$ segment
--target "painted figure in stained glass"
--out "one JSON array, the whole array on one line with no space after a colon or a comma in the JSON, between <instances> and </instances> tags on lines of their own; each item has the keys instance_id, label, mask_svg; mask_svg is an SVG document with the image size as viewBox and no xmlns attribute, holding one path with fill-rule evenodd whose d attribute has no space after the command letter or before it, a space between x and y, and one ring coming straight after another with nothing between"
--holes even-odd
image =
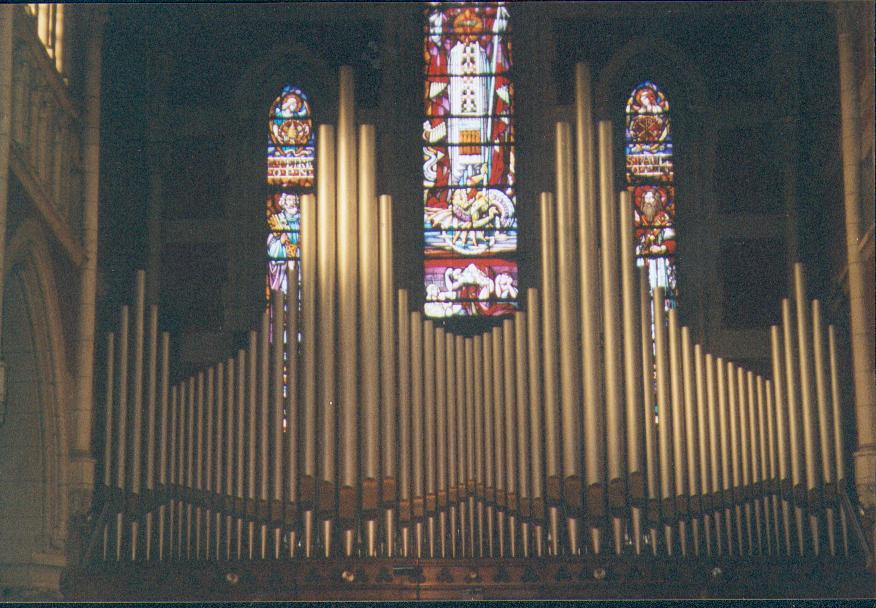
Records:
<instances>
[{"instance_id":1,"label":"painted figure in stained glass","mask_svg":"<svg viewBox=\"0 0 876 608\"><path fill-rule=\"evenodd\" d=\"M432 3L428 11L424 53L425 71L424 170L424 225L427 257L453 258L515 253L517 245L513 115L513 90L510 76L511 54L508 11L502 3ZM459 298L459 291L443 281L428 283L430 300ZM452 306L453 314L468 315L492 314L473 306ZM438 306L430 306L438 317Z\"/></svg>"},{"instance_id":2,"label":"painted figure in stained glass","mask_svg":"<svg viewBox=\"0 0 876 608\"><path fill-rule=\"evenodd\" d=\"M269 289L279 289L285 292L286 288L286 263L277 261L294 260L299 259L299 228L300 214L299 210L300 196L296 193L290 193L282 192L269 195L266 210L269 231L267 237L267 250L269 261Z\"/></svg>"},{"instance_id":3,"label":"painted figure in stained glass","mask_svg":"<svg viewBox=\"0 0 876 608\"><path fill-rule=\"evenodd\" d=\"M645 81L633 89L626 106L626 179L634 204L634 223L637 264L648 267L649 282L652 289L659 286L666 288L668 306L676 306L677 291L675 255L677 248L675 221L675 203L674 174L669 104L663 91L653 82Z\"/></svg>"},{"instance_id":4,"label":"painted figure in stained glass","mask_svg":"<svg viewBox=\"0 0 876 608\"><path fill-rule=\"evenodd\" d=\"M314 135L309 103L303 93L297 88L287 85L272 105L269 114L268 183L284 186L296 185L306 187L312 186L314 173L314 160L315 156Z\"/></svg>"}]
</instances>

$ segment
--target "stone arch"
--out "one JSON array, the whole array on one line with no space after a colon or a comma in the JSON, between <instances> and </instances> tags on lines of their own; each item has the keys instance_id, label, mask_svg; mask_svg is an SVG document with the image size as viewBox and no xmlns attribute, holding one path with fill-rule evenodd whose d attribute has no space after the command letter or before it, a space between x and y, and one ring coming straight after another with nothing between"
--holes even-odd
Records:
<instances>
[{"instance_id":1,"label":"stone arch","mask_svg":"<svg viewBox=\"0 0 876 608\"><path fill-rule=\"evenodd\" d=\"M8 391L6 421L0 429L0 451L3 455L0 473L0 586L19 594L57 592L61 568L65 565L68 530L68 399L71 392L67 387L64 344L60 310L51 259L45 240L45 234L34 219L22 224L9 242L4 284L3 357L6 362Z\"/></svg>"}]
</instances>

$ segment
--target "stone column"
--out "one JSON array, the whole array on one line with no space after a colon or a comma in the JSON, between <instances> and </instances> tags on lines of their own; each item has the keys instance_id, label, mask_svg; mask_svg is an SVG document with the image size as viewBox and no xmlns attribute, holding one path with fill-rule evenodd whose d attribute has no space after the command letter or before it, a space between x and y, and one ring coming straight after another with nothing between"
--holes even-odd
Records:
<instances>
[{"instance_id":1,"label":"stone column","mask_svg":"<svg viewBox=\"0 0 876 608\"><path fill-rule=\"evenodd\" d=\"M860 246L861 237L859 156L860 156L858 91L855 80L851 15L849 10L857 8L850 4L841 4L837 12L841 123L841 140L844 195L846 246L848 265L850 316L850 331L857 439L855 455L855 475L857 492L862 505L872 520L876 512L876 381L874 371L874 332L873 319L867 315L866 281L873 281L873 269L866 267ZM876 526L872 526L869 542L873 545L876 540Z\"/></svg>"},{"instance_id":2,"label":"stone column","mask_svg":"<svg viewBox=\"0 0 876 608\"><path fill-rule=\"evenodd\" d=\"M71 413L71 511L76 513L85 507L93 485L94 459L91 452L93 405L93 386L98 238L100 108L101 55L105 14L102 9L97 8L90 15L91 30L87 38L83 128L83 225L82 240L85 252L85 259L81 267L77 351L77 390Z\"/></svg>"}]
</instances>

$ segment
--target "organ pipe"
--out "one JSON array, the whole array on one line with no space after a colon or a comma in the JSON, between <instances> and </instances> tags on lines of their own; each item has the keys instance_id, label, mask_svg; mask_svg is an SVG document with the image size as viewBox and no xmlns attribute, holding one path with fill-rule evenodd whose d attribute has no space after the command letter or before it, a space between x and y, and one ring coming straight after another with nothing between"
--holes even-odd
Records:
<instances>
[{"instance_id":1,"label":"organ pipe","mask_svg":"<svg viewBox=\"0 0 876 608\"><path fill-rule=\"evenodd\" d=\"M802 267L795 267L794 298L782 302L782 325L770 328L771 379L705 351L666 303L665 288L650 293L646 266L636 271L630 193L614 194L610 123L592 129L589 72L576 67L575 140L569 124L557 123L555 149L557 192L540 195L541 289L527 288L524 308L493 324L493 330L466 338L410 309L409 294L393 285L392 199L377 195L374 127L355 127L351 71L342 70L339 127L320 126L318 198L307 194L301 200L301 262L286 265L286 294L274 290L244 348L170 385L170 335L159 332L158 307L145 305L143 273L137 274L133 307L122 306L119 328L108 338L103 480L106 516L98 527L103 559L115 561L346 558L521 558L622 552L628 543L636 554L730 556L818 554L823 539L830 554L849 551L848 523L838 501L845 479L834 329L824 328L820 301L807 302Z\"/></svg>"}]
</instances>

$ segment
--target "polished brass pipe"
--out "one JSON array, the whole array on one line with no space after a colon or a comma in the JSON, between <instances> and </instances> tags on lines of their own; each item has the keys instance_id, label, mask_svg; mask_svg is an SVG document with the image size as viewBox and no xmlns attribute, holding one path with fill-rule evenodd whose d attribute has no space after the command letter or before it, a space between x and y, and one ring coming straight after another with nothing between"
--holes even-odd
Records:
<instances>
[{"instance_id":1,"label":"polished brass pipe","mask_svg":"<svg viewBox=\"0 0 876 608\"><path fill-rule=\"evenodd\" d=\"M465 421L465 442L466 486L468 525L468 531L466 556L472 558L476 556L476 533L475 523L477 478L479 474L479 468L476 468L476 452L480 454L480 445L475 443L476 414L475 403L476 396L474 376L477 372L474 356L474 338L466 338L464 342L465 382L465 400L466 404Z\"/></svg>"},{"instance_id":2,"label":"polished brass pipe","mask_svg":"<svg viewBox=\"0 0 876 608\"><path fill-rule=\"evenodd\" d=\"M574 271L573 257L565 254L574 250L574 219L572 196L572 178L571 129L569 123L559 122L555 124L555 142L556 204L552 230L556 238L555 269L558 330L563 339L558 341L559 353L559 391L561 456L566 527L567 550L574 555L580 552L579 526L583 513L583 491L580 466L579 391L579 359L577 304L577 278ZM600 548L597 539L593 550ZM609 191L607 195L613 198L613 192Z\"/></svg>"},{"instance_id":3,"label":"polished brass pipe","mask_svg":"<svg viewBox=\"0 0 876 608\"><path fill-rule=\"evenodd\" d=\"M722 479L721 454L719 450L719 438L718 421L719 417L718 394L718 386L715 374L716 366L711 354L706 354L703 359L703 365L705 369L705 377L707 398L709 461L710 483L709 487L710 493L711 510L714 520L715 546L718 556L723 555L722 528Z\"/></svg>"},{"instance_id":4,"label":"polished brass pipe","mask_svg":"<svg viewBox=\"0 0 876 608\"><path fill-rule=\"evenodd\" d=\"M583 431L583 476L589 499L594 505L593 513L587 513L590 550L598 552L601 548L601 532L597 522L603 518L605 471L602 383L602 358L599 352L600 334L599 327L600 278L599 274L598 221L601 200L613 208L613 156L611 150L610 123L606 123L608 138L600 131L599 144L600 160L598 180L595 163L591 76L589 65L578 62L575 67L575 159L578 254L579 275L578 280L579 319L581 334L581 368ZM602 197L609 197L609 201L597 198L597 181ZM611 272L617 272L612 263Z\"/></svg>"},{"instance_id":5,"label":"polished brass pipe","mask_svg":"<svg viewBox=\"0 0 876 608\"><path fill-rule=\"evenodd\" d=\"M734 547L733 520L732 510L733 500L733 484L732 471L730 425L730 418L727 394L728 390L727 369L724 359L719 357L715 360L717 393L718 399L718 414L719 426L722 493L724 512L724 537L726 541L727 555L735 556L738 546Z\"/></svg>"},{"instance_id":6,"label":"polished brass pipe","mask_svg":"<svg viewBox=\"0 0 876 608\"><path fill-rule=\"evenodd\" d=\"M671 421L666 421L670 426L669 432L672 440L672 456L674 476L673 480L675 509L677 520L679 545L682 556L687 556L687 477L685 473L686 458L685 453L685 431L684 418L685 406L681 352L681 339L677 310L673 308L668 311L668 332L670 383L670 405ZM660 424L664 424L662 415Z\"/></svg>"},{"instance_id":7,"label":"polished brass pipe","mask_svg":"<svg viewBox=\"0 0 876 608\"><path fill-rule=\"evenodd\" d=\"M483 343L483 387L484 391L483 404L483 421L485 480L485 508L487 557L495 557L495 540L496 468L496 453L494 449L494 410L495 396L493 390L494 375L493 364L493 342L492 333L484 334Z\"/></svg>"},{"instance_id":8,"label":"polished brass pipe","mask_svg":"<svg viewBox=\"0 0 876 608\"><path fill-rule=\"evenodd\" d=\"M333 521L336 515L337 436L338 404L336 361L337 283L338 279L337 256L338 239L336 235L337 215L335 128L329 125L319 125L317 139L317 162L319 169L317 178L316 227L317 264L316 273L317 295L316 293L318 331L313 331L316 335L318 358L315 369L319 379L315 411L319 413L319 441L313 441L313 447L322 446L319 454L311 454L319 463L319 484L317 488L318 514L323 557L331 557L333 550ZM345 248L352 245L344 242Z\"/></svg>"},{"instance_id":9,"label":"polished brass pipe","mask_svg":"<svg viewBox=\"0 0 876 608\"><path fill-rule=\"evenodd\" d=\"M138 497L142 496L142 451L143 429L143 394L145 319L145 272L140 270L136 272L135 283L134 328L133 361L133 378L130 401L132 409L131 438L130 493ZM132 517L130 523L129 554L131 561L137 561L139 556L139 523L138 518Z\"/></svg>"},{"instance_id":10,"label":"polished brass pipe","mask_svg":"<svg viewBox=\"0 0 876 608\"><path fill-rule=\"evenodd\" d=\"M412 311L410 315L410 333L411 410L412 495L411 499L412 511L412 526L415 531L413 556L420 560L423 556L423 531L424 501L425 497L424 486L425 479L424 456L425 443L423 422L423 393L424 355L423 346L424 330L422 316L419 311Z\"/></svg>"},{"instance_id":11,"label":"polished brass pipe","mask_svg":"<svg viewBox=\"0 0 876 608\"><path fill-rule=\"evenodd\" d=\"M384 539L384 555L392 558L395 554L395 529L398 485L396 440L398 410L396 376L397 364L395 292L393 268L393 202L390 196L382 194L379 198L379 240L380 330L380 393L382 488Z\"/></svg>"},{"instance_id":12,"label":"polished brass pipe","mask_svg":"<svg viewBox=\"0 0 876 608\"><path fill-rule=\"evenodd\" d=\"M249 442L245 439L249 427L246 421L248 408L246 383L247 375L247 355L245 349L238 349L236 368L237 374L236 383L235 416L237 433L235 439L235 468L234 475L235 488L234 496L242 501L247 495L248 450ZM243 533L244 519L239 513L235 520L235 556L238 560L244 558L244 538Z\"/></svg>"},{"instance_id":13,"label":"polished brass pipe","mask_svg":"<svg viewBox=\"0 0 876 608\"><path fill-rule=\"evenodd\" d=\"M169 378L169 332L161 332L160 359L159 417L158 428L159 440L157 456L158 460L157 485L158 489L167 492L170 481L168 465L173 452L169 442L169 436L174 422L168 419L169 415L169 393L170 389ZM163 560L166 556L166 525L168 517L168 506L162 502L158 510L157 533L157 560Z\"/></svg>"},{"instance_id":14,"label":"polished brass pipe","mask_svg":"<svg viewBox=\"0 0 876 608\"><path fill-rule=\"evenodd\" d=\"M250 330L247 355L246 380L247 399L245 416L247 420L246 443L246 490L244 498L248 505L254 505L258 497L256 484L257 476L257 437L258 404L257 397L258 391L257 376L258 362L257 333ZM255 523L253 519L255 515L250 508L247 512L247 522L246 557L251 560L256 557L255 542Z\"/></svg>"},{"instance_id":15,"label":"polished brass pipe","mask_svg":"<svg viewBox=\"0 0 876 608\"><path fill-rule=\"evenodd\" d=\"M515 510L518 515L520 532L519 555L525 558L530 557L530 505L529 476L531 453L529 449L528 432L530 424L528 413L527 358L527 318L525 312L519 311L514 316L514 344L511 352L514 360L515 398L515 415L516 419L514 428L516 448L517 470L517 494Z\"/></svg>"},{"instance_id":16,"label":"polished brass pipe","mask_svg":"<svg viewBox=\"0 0 876 608\"><path fill-rule=\"evenodd\" d=\"M152 495L155 489L156 473L155 469L156 449L156 416L159 396L158 359L158 312L157 305L149 305L149 312L146 341L148 345L147 376L146 388L147 394L146 403L145 457L145 470L143 486L146 495ZM153 558L154 513L151 508L145 515L144 542L144 558L148 561Z\"/></svg>"},{"instance_id":17,"label":"polished brass pipe","mask_svg":"<svg viewBox=\"0 0 876 608\"><path fill-rule=\"evenodd\" d=\"M300 273L300 345L301 359L299 367L300 379L300 464L299 487L297 496L303 525L302 548L304 557L311 558L314 553L314 523L317 489L317 355L317 334L322 332L317 325L317 297L320 287L317 274L318 262L318 242L316 198L311 193L301 196L300 208L301 246ZM323 203L323 169L320 159L327 160L322 140L317 142L318 163L320 167L317 190ZM324 129L319 128L319 137L323 137Z\"/></svg>"},{"instance_id":18,"label":"polished brass pipe","mask_svg":"<svg viewBox=\"0 0 876 608\"><path fill-rule=\"evenodd\" d=\"M792 552L791 531L791 510L794 504L792 492L792 479L788 461L788 434L791 430L786 403L786 396L784 378L785 371L782 329L777 326L771 326L770 331L772 374L772 385L774 390L773 415L775 422L774 434L778 469L777 474L778 490L781 498L782 525L785 550L784 554L790 556Z\"/></svg>"},{"instance_id":19,"label":"polished brass pipe","mask_svg":"<svg viewBox=\"0 0 876 608\"><path fill-rule=\"evenodd\" d=\"M268 417L270 425L269 447L270 457L268 464L270 472L270 499L272 506L282 506L284 477L283 465L284 457L283 447L284 405L284 318L284 297L281 291L272 291L270 304L271 308L270 343L270 404ZM272 533L270 555L275 559L279 559L281 555L282 513L278 519L271 518L270 526ZM288 340L295 340L290 334ZM287 281L287 293L290 286Z\"/></svg>"},{"instance_id":20,"label":"polished brass pipe","mask_svg":"<svg viewBox=\"0 0 876 608\"><path fill-rule=\"evenodd\" d=\"M727 389L728 417L730 433L730 457L732 481L732 494L733 520L735 524L736 542L739 556L746 554L743 542L743 523L741 499L742 495L742 472L740 451L741 447L739 424L739 408L737 400L737 395L739 384L735 364L727 361Z\"/></svg>"},{"instance_id":21,"label":"polished brass pipe","mask_svg":"<svg viewBox=\"0 0 876 608\"><path fill-rule=\"evenodd\" d=\"M798 361L803 432L806 498L808 508L812 550L816 556L820 554L820 525L817 505L820 499L816 497L821 482L820 473L816 465L817 453L816 405L813 390L813 371L811 341L810 317L802 264L796 262L793 269L798 355Z\"/></svg>"},{"instance_id":22,"label":"polished brass pipe","mask_svg":"<svg viewBox=\"0 0 876 608\"><path fill-rule=\"evenodd\" d=\"M824 333L820 300L812 300L812 346L818 418L818 436L817 449L820 454L822 486L821 491L826 494L828 488L834 488L834 476L835 472L833 446L833 426L830 418L831 408L828 402L828 386L825 365ZM832 556L836 556L835 517L835 509L832 502L824 502L824 508L828 540L828 550Z\"/></svg>"},{"instance_id":23,"label":"polished brass pipe","mask_svg":"<svg viewBox=\"0 0 876 608\"><path fill-rule=\"evenodd\" d=\"M271 393L270 386L270 311L266 309L262 312L258 341L258 422L257 439L258 499L263 505L267 505L270 499L269 488L271 481L270 469L271 465L269 460L270 450ZM265 560L268 556L268 519L260 516L258 542L259 558Z\"/></svg>"},{"instance_id":24,"label":"polished brass pipe","mask_svg":"<svg viewBox=\"0 0 876 608\"><path fill-rule=\"evenodd\" d=\"M103 479L103 491L108 494L113 484L112 470L113 456L113 428L114 417L113 408L115 377L115 334L111 332L107 335L105 396L104 425ZM110 543L111 538L109 523L103 524L102 555L103 560L109 559ZM170 505L174 504L172 497Z\"/></svg>"},{"instance_id":25,"label":"polished brass pipe","mask_svg":"<svg viewBox=\"0 0 876 608\"><path fill-rule=\"evenodd\" d=\"M196 401L196 376L188 378L187 395L186 446L186 479L185 486L189 491L194 491L196 487L195 480L195 431L197 416L195 407ZM194 556L192 544L194 520L194 508L191 500L187 500L185 507L185 558L191 560Z\"/></svg>"},{"instance_id":26,"label":"polished brass pipe","mask_svg":"<svg viewBox=\"0 0 876 608\"><path fill-rule=\"evenodd\" d=\"M761 375L756 375L757 403L757 430L760 458L759 485L757 498L761 503L764 525L764 534L767 554L774 555L773 538L773 531L775 527L775 521L771 507L770 484L770 457L768 423L765 395L765 383Z\"/></svg>"},{"instance_id":27,"label":"polished brass pipe","mask_svg":"<svg viewBox=\"0 0 876 608\"><path fill-rule=\"evenodd\" d=\"M484 519L486 491L485 479L486 475L485 464L484 431L483 419L484 410L482 377L483 373L483 337L477 334L472 340L473 400L473 421L474 437L473 448L475 468L476 492L477 499L475 524L477 541L476 546L476 557L485 557Z\"/></svg>"},{"instance_id":28,"label":"polished brass pipe","mask_svg":"<svg viewBox=\"0 0 876 608\"><path fill-rule=\"evenodd\" d=\"M787 528L788 523L787 514L787 502L781 498L781 484L783 480L780 474L778 463L779 441L777 435L776 410L773 398L773 386L771 380L765 380L765 406L767 422L767 436L769 456L769 480L768 484L772 511L774 540L774 555L782 555L783 535L787 543L785 555L790 554L790 537Z\"/></svg>"},{"instance_id":29,"label":"polished brass pipe","mask_svg":"<svg viewBox=\"0 0 876 608\"><path fill-rule=\"evenodd\" d=\"M435 558L437 554L436 539L436 518L437 514L436 475L437 468L436 455L437 440L436 433L437 406L436 401L436 371L438 366L436 362L437 348L436 332L437 328L431 320L424 320L423 325L423 368L424 438L425 458L424 462L425 484L425 513L427 529L427 543L428 557Z\"/></svg>"},{"instance_id":30,"label":"polished brass pipe","mask_svg":"<svg viewBox=\"0 0 876 608\"><path fill-rule=\"evenodd\" d=\"M741 464L740 476L741 482L739 500L743 503L745 530L745 545L749 556L755 553L753 531L753 516L750 496L751 480L751 453L753 446L750 441L749 430L749 398L746 381L746 372L741 366L736 368L737 380L737 417L739 426L737 443L740 457L737 462Z\"/></svg>"},{"instance_id":31,"label":"polished brass pipe","mask_svg":"<svg viewBox=\"0 0 876 608\"><path fill-rule=\"evenodd\" d=\"M619 214L619 226L623 340L623 392L626 441L626 491L631 507L631 535L635 555L642 555L642 518L646 505L646 475L643 461L644 441L643 432L646 422L643 418L642 397L643 367L641 359L642 351L641 347L642 337L638 281L633 244L632 212L628 194L622 193ZM650 377L650 370L646 370L646 374Z\"/></svg>"},{"instance_id":32,"label":"polished brass pipe","mask_svg":"<svg viewBox=\"0 0 876 608\"><path fill-rule=\"evenodd\" d=\"M376 131L373 125L359 125L358 181L358 301L362 304L356 313L358 317L359 376L358 380L359 396L357 405L361 452L361 470L359 476L359 491L361 495L361 509L357 516L365 521L365 554L369 557L377 557L377 524L379 507L380 423L379 409L380 395L380 278L380 208L377 198L375 179L376 163ZM375 283L379 290L375 297Z\"/></svg>"},{"instance_id":33,"label":"polished brass pipe","mask_svg":"<svg viewBox=\"0 0 876 608\"><path fill-rule=\"evenodd\" d=\"M700 476L699 481L699 491L700 511L702 515L704 544L706 555L710 557L713 553L712 528L712 515L709 506L711 502L711 473L709 449L709 408L707 398L707 381L701 344L695 344L693 348L693 357L696 392L696 438L699 460L698 467Z\"/></svg>"},{"instance_id":34,"label":"polished brass pipe","mask_svg":"<svg viewBox=\"0 0 876 608\"><path fill-rule=\"evenodd\" d=\"M446 461L447 457L447 444L448 422L447 418L448 382L447 367L448 355L446 346L447 342L447 335L441 326L435 328L435 401L434 416L430 423L434 430L435 444L434 458L435 484L433 489L434 501L433 511L438 519L438 532L434 550L434 554L442 558L447 557L447 545L446 541L447 527L447 503L446 499L447 477Z\"/></svg>"},{"instance_id":35,"label":"polished brass pipe","mask_svg":"<svg viewBox=\"0 0 876 608\"><path fill-rule=\"evenodd\" d=\"M801 414L799 404L799 385L796 342L791 301L786 298L782 300L782 324L784 375L786 382L786 393L788 417L788 427L786 434L789 440L789 453L792 485L791 496L794 506L795 526L798 554L804 556L806 548L803 512L806 496L805 472L801 465L801 453L803 449L801 438Z\"/></svg>"},{"instance_id":36,"label":"polished brass pipe","mask_svg":"<svg viewBox=\"0 0 876 608\"><path fill-rule=\"evenodd\" d=\"M286 344L285 362L285 397L284 401L285 419L285 442L283 449L286 469L284 478L285 490L278 498L285 499L285 513L284 525L288 547L288 556L292 558L297 556L299 501L298 487L300 463L299 457L300 449L300 423L299 376L300 368L298 350L300 332L298 323L301 307L299 285L300 264L287 265L287 290L285 308Z\"/></svg>"},{"instance_id":37,"label":"polished brass pipe","mask_svg":"<svg viewBox=\"0 0 876 608\"><path fill-rule=\"evenodd\" d=\"M529 443L531 486L530 514L533 524L533 551L536 557L542 557L544 553L545 494L544 489L544 443L543 427L544 419L541 367L542 326L540 322L539 295L536 289L530 287L527 291L526 333L528 380Z\"/></svg>"},{"instance_id":38,"label":"polished brass pipe","mask_svg":"<svg viewBox=\"0 0 876 608\"><path fill-rule=\"evenodd\" d=\"M236 467L237 457L235 452L236 438L243 432L236 422L236 397L237 391L235 382L237 373L236 361L234 357L229 357L226 362L225 419L224 444L220 449L224 449L224 492L227 504L231 505L235 495L236 475L240 474ZM231 561L233 553L233 538L234 534L233 525L234 520L230 510L225 512L224 523L224 538L225 542L224 559Z\"/></svg>"},{"instance_id":39,"label":"polished brass pipe","mask_svg":"<svg viewBox=\"0 0 876 608\"><path fill-rule=\"evenodd\" d=\"M398 305L397 309L398 361L398 477L399 522L401 538L400 548L402 557L410 557L410 534L412 501L411 486L412 455L411 450L411 410L412 400L411 377L411 361L413 356L411 346L411 316L409 311L408 292L402 288L397 291Z\"/></svg>"},{"instance_id":40,"label":"polished brass pipe","mask_svg":"<svg viewBox=\"0 0 876 608\"><path fill-rule=\"evenodd\" d=\"M546 502L549 531L550 555L555 556L559 555L561 545L559 537L559 512L561 497L561 476L559 456L559 428L557 418L559 398L558 380L557 339L558 330L556 304L556 263L553 199L551 193L541 193L540 198L541 219L540 223L541 251L541 294L542 338L544 431L544 448L546 487Z\"/></svg>"},{"instance_id":41,"label":"polished brass pipe","mask_svg":"<svg viewBox=\"0 0 876 608\"><path fill-rule=\"evenodd\" d=\"M204 428L201 457L197 459L203 471L201 491L208 496L212 492L213 474L213 418L212 414L213 402L216 396L216 366L209 366L204 381L204 386L199 392L204 402L203 415L198 417L198 424ZM202 559L210 559L210 551L212 543L210 541L210 520L213 515L209 505L203 508L203 519L198 529L201 534L201 542L197 544Z\"/></svg>"},{"instance_id":42,"label":"polished brass pipe","mask_svg":"<svg viewBox=\"0 0 876 608\"><path fill-rule=\"evenodd\" d=\"M352 557L355 534L354 526L358 503L357 497L359 482L360 445L358 439L359 361L357 324L360 309L358 299L359 254L358 237L359 211L357 203L358 179L353 73L351 66L341 66L339 73L339 93L336 149L337 157L337 224L336 228L337 254L337 314L338 322L337 346L338 373L337 378L339 413L338 422L339 427L340 467L338 498L338 522L341 529L343 554L347 557Z\"/></svg>"},{"instance_id":43,"label":"polished brass pipe","mask_svg":"<svg viewBox=\"0 0 876 608\"><path fill-rule=\"evenodd\" d=\"M639 299L639 313L641 337L639 342L641 349L643 398L642 403L645 444L646 475L648 500L649 539L653 556L657 554L658 544L658 527L660 517L658 475L659 467L657 439L655 435L656 431L655 399L656 373L654 362L653 314L647 266L641 266L639 270L638 277Z\"/></svg>"},{"instance_id":44,"label":"polished brass pipe","mask_svg":"<svg viewBox=\"0 0 876 608\"><path fill-rule=\"evenodd\" d=\"M169 499L167 510L166 553L162 550L162 558L166 557L169 561L174 558L177 545L175 541L176 537L175 532L178 520L176 516L177 502L176 498L178 485L177 448L178 439L177 424L179 402L178 395L179 386L171 386L170 395L167 442L167 479Z\"/></svg>"},{"instance_id":45,"label":"polished brass pipe","mask_svg":"<svg viewBox=\"0 0 876 608\"><path fill-rule=\"evenodd\" d=\"M517 558L517 517L518 511L516 433L517 421L516 410L517 398L516 394L515 327L513 318L508 318L503 321L502 328L502 335L503 357L502 361L504 385L502 408L502 415L504 423L504 462L506 473L506 489L505 500L507 535L508 544L507 553L511 558Z\"/></svg>"},{"instance_id":46,"label":"polished brass pipe","mask_svg":"<svg viewBox=\"0 0 876 608\"><path fill-rule=\"evenodd\" d=\"M508 467L505 457L505 447L506 439L503 421L506 414L506 397L504 392L506 371L503 359L504 353L504 338L501 325L492 328L492 362L491 373L493 388L492 416L494 436L495 496L497 553L500 558L505 557L506 547L505 521L507 502L506 474Z\"/></svg>"},{"instance_id":47,"label":"polished brass pipe","mask_svg":"<svg viewBox=\"0 0 876 608\"><path fill-rule=\"evenodd\" d=\"M843 447L844 447L842 420L842 410L836 347L835 329L833 325L828 325L828 351L830 371L831 393L831 403L832 409L831 420L834 443L836 470L836 486L839 494L845 493L846 479ZM848 529L848 523L845 510L840 508L840 521L844 555L848 556L849 552Z\"/></svg>"},{"instance_id":48,"label":"polished brass pipe","mask_svg":"<svg viewBox=\"0 0 876 608\"><path fill-rule=\"evenodd\" d=\"M757 452L757 445L754 433L753 406L755 398L753 372L745 371L740 368L738 372L740 380L739 386L740 400L740 423L742 443L743 481L745 495L745 509L749 554L760 553L760 546L754 546L759 542L760 524L757 505L753 500L753 487L756 482L755 469L758 465ZM751 530L754 524L755 530Z\"/></svg>"},{"instance_id":49,"label":"polished brass pipe","mask_svg":"<svg viewBox=\"0 0 876 608\"><path fill-rule=\"evenodd\" d=\"M675 518L675 496L673 488L671 442L671 419L669 365L669 355L667 349L667 331L665 321L665 289L657 286L653 292L653 305L655 364L657 388L657 419L660 471L660 495L662 503L662 514L664 534L664 547L666 554L671 556L674 552L673 525Z\"/></svg>"},{"instance_id":50,"label":"polished brass pipe","mask_svg":"<svg viewBox=\"0 0 876 608\"><path fill-rule=\"evenodd\" d=\"M607 487L605 480L600 480L601 487L608 491L608 502L616 506L610 515L614 553L620 555L623 548L623 521L626 517L626 468L624 462L625 443L624 438L623 386L621 317L623 304L619 293L618 229L617 200L620 207L631 213L633 208L628 191L622 192L619 197L614 197L614 171L611 122L601 120L599 127L600 236L603 339L603 362L605 437L596 437L598 451L607 450ZM588 517L598 522L600 513L604 519L606 499L595 492L596 487L588 478ZM597 555L601 551L598 527L591 523L591 548ZM591 355L599 359L598 344L590 344ZM630 235L626 234L620 238L629 239Z\"/></svg>"},{"instance_id":51,"label":"polished brass pipe","mask_svg":"<svg viewBox=\"0 0 876 608\"><path fill-rule=\"evenodd\" d=\"M213 407L214 427L212 447L213 455L213 472L211 490L213 495L217 496L222 494L224 478L223 458L224 448L225 382L225 363L221 360L216 366L215 385ZM216 560L222 559L221 549L222 545L223 519L222 506L218 505L212 511L212 517L210 523L212 535L208 537L212 544L212 549L209 553Z\"/></svg>"},{"instance_id":52,"label":"polished brass pipe","mask_svg":"<svg viewBox=\"0 0 876 608\"><path fill-rule=\"evenodd\" d=\"M458 556L457 544L458 514L457 459L457 444L461 431L461 427L458 423L457 413L459 406L457 387L461 385L457 364L456 338L462 338L447 332L445 339L446 363L445 377L447 385L446 430L446 457L441 461L446 463L446 485L442 485L446 500L444 509L447 513L448 521L447 533L441 536L448 541L447 555L453 558ZM439 493L439 506L443 500Z\"/></svg>"},{"instance_id":53,"label":"polished brass pipe","mask_svg":"<svg viewBox=\"0 0 876 608\"><path fill-rule=\"evenodd\" d=\"M701 407L698 398L697 385L695 379L694 356L689 327L681 327L681 350L683 374L685 447L687 473L688 505L688 517L691 524L691 533L694 555L699 556L701 552L701 541L700 516L702 512L700 508L700 473L699 469L700 461L699 446L696 439L698 432L698 415Z\"/></svg>"},{"instance_id":54,"label":"polished brass pipe","mask_svg":"<svg viewBox=\"0 0 876 608\"><path fill-rule=\"evenodd\" d=\"M455 476L459 517L458 546L456 557L471 556L466 552L468 533L468 509L466 476L467 472L467 464L466 460L468 436L467 425L468 395L471 383L466 381L466 363L465 359L466 339L457 334L454 338L455 375L456 389L456 436L454 440L456 448L456 463L457 471Z\"/></svg>"}]
</instances>

